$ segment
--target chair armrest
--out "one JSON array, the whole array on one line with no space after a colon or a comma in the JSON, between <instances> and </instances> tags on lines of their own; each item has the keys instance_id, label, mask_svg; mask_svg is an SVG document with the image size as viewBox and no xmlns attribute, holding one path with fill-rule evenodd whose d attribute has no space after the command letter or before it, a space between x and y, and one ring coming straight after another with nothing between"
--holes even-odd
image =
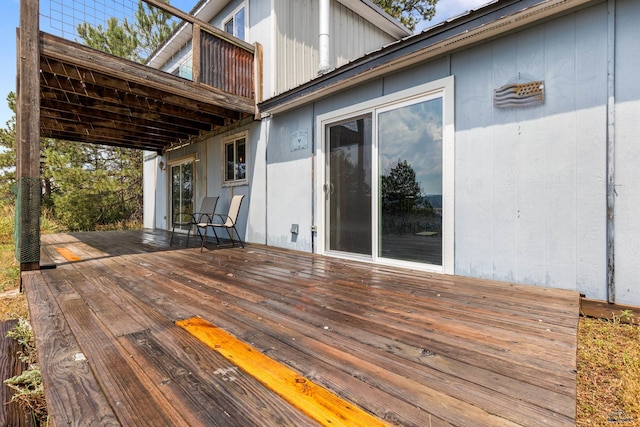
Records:
<instances>
[{"instance_id":1,"label":"chair armrest","mask_svg":"<svg viewBox=\"0 0 640 427\"><path fill-rule=\"evenodd\" d=\"M220 218L221 222L215 225L224 226L225 226L226 222L231 219L230 218L228 215L224 214L214 214L214 217L211 222L213 223L215 218L218 217ZM233 224L233 221L230 222Z\"/></svg>"},{"instance_id":2,"label":"chair armrest","mask_svg":"<svg viewBox=\"0 0 640 427\"><path fill-rule=\"evenodd\" d=\"M213 219L211 215L207 213L200 213L196 212L191 215L191 220L192 218L193 223L197 224L198 223L208 222L212 222L212 218ZM203 218L206 218L206 221L203 221Z\"/></svg>"}]
</instances>

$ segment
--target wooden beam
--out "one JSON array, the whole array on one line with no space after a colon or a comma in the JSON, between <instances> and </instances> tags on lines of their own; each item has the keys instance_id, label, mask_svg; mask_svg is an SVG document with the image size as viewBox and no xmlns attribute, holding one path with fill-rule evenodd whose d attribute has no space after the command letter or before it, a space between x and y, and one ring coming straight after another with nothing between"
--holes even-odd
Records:
<instances>
[{"instance_id":1,"label":"wooden beam","mask_svg":"<svg viewBox=\"0 0 640 427\"><path fill-rule=\"evenodd\" d=\"M144 0L146 3L164 11L192 24L200 26L204 30L215 36L246 50L253 53L253 46L243 40L239 39L228 33L215 27L208 23L199 19L192 15L159 0Z\"/></svg>"},{"instance_id":2,"label":"wooden beam","mask_svg":"<svg viewBox=\"0 0 640 427\"><path fill-rule=\"evenodd\" d=\"M199 24L193 24L192 37L192 81L197 84L201 83L201 28Z\"/></svg>"},{"instance_id":3,"label":"wooden beam","mask_svg":"<svg viewBox=\"0 0 640 427\"><path fill-rule=\"evenodd\" d=\"M21 271L34 270L39 269L40 246L40 210L41 206L40 175L40 121L39 112L40 108L39 65L40 60L39 49L39 0L22 0L20 4L20 24L17 51L17 80L16 164L18 195L16 210L20 213L17 219L18 237L16 242Z\"/></svg>"},{"instance_id":4,"label":"wooden beam","mask_svg":"<svg viewBox=\"0 0 640 427\"><path fill-rule=\"evenodd\" d=\"M623 323L629 323L640 324L640 307L613 303L609 303L606 301L581 298L580 305L580 312L583 316L613 320L618 320Z\"/></svg>"},{"instance_id":5,"label":"wooden beam","mask_svg":"<svg viewBox=\"0 0 640 427\"><path fill-rule=\"evenodd\" d=\"M149 67L119 58L45 33L41 33L41 47L43 56L90 70L125 81L160 90L166 93L211 105L216 105L223 108L249 114L253 114L255 110L255 104L253 99L235 96L206 85L198 84Z\"/></svg>"}]
</instances>

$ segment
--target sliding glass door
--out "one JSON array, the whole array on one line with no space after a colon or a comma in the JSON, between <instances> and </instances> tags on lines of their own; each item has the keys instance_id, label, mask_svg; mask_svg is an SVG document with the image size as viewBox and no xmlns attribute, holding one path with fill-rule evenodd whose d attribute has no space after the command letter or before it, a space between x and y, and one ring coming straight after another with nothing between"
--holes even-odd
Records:
<instances>
[{"instance_id":1,"label":"sliding glass door","mask_svg":"<svg viewBox=\"0 0 640 427\"><path fill-rule=\"evenodd\" d=\"M442 98L433 99L380 111L378 115L378 176L380 185L378 195L378 257L418 262L442 266L442 166L443 162L442 139Z\"/></svg>"},{"instance_id":2,"label":"sliding glass door","mask_svg":"<svg viewBox=\"0 0 640 427\"><path fill-rule=\"evenodd\" d=\"M327 234L327 246L330 250L367 255L372 255L371 223L372 207L372 173L371 116L367 115L329 126L328 130L329 138L327 150L327 181L324 186L326 200Z\"/></svg>"},{"instance_id":3,"label":"sliding glass door","mask_svg":"<svg viewBox=\"0 0 640 427\"><path fill-rule=\"evenodd\" d=\"M388 260L392 263L417 263L435 266L443 266L443 166L444 162L443 141L444 118L443 109L443 96L440 92L430 95L371 107L367 113L335 121L328 120L324 123L325 147L324 193L325 223L325 250L369 257L375 260Z\"/></svg>"},{"instance_id":4,"label":"sliding glass door","mask_svg":"<svg viewBox=\"0 0 640 427\"><path fill-rule=\"evenodd\" d=\"M194 212L194 165L193 161L183 162L184 163L175 164L171 166L170 184L171 192L171 222L170 227L173 227L173 221L184 221L183 214L190 214ZM183 226L185 230L187 226ZM177 226L176 229L181 228Z\"/></svg>"}]
</instances>

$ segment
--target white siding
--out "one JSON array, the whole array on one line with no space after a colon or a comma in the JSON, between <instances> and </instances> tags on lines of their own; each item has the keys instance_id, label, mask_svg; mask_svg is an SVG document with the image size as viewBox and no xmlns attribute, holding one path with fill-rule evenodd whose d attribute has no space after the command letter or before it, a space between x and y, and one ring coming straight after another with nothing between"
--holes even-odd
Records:
<instances>
[{"instance_id":1,"label":"white siding","mask_svg":"<svg viewBox=\"0 0 640 427\"><path fill-rule=\"evenodd\" d=\"M264 134L265 131L258 122L253 125L229 131L211 138L202 143L197 144L203 152L204 161L200 161L199 170L206 170L205 185L207 195L220 197L216 209L217 213L227 213L233 195L244 194L245 198L243 201L238 219L237 228L244 242L264 244L266 237L265 212L266 208L265 177L265 152L267 139ZM222 140L227 137L242 133L248 131L249 149L247 159L248 185L223 186L223 168L224 160Z\"/></svg>"},{"instance_id":2,"label":"white siding","mask_svg":"<svg viewBox=\"0 0 640 427\"><path fill-rule=\"evenodd\" d=\"M606 6L598 5L502 39L494 41L452 56L452 71L456 80L456 274L579 290L592 298L606 298L606 109ZM545 105L516 109L495 109L492 104L492 89L517 80L545 80Z\"/></svg>"},{"instance_id":3,"label":"white siding","mask_svg":"<svg viewBox=\"0 0 640 427\"><path fill-rule=\"evenodd\" d=\"M616 4L616 42L618 47L616 51L616 112L615 143L616 147L615 166L616 197L615 204L615 222L616 302L640 305L640 150L640 84L638 84L638 70L640 70L640 28L638 24L640 13L640 2L633 0L618 0Z\"/></svg>"},{"instance_id":4,"label":"white siding","mask_svg":"<svg viewBox=\"0 0 640 427\"><path fill-rule=\"evenodd\" d=\"M311 228L313 216L313 162L311 154L313 147L313 107L307 106L281 116L274 117L265 123L269 128L269 142L267 158L267 190L268 198L267 215L268 245L310 252L312 248L312 237ZM308 138L308 146L303 149L291 149L291 137L294 132L307 132ZM290 232L292 224L297 224L300 232L296 235Z\"/></svg>"},{"instance_id":5,"label":"white siding","mask_svg":"<svg viewBox=\"0 0 640 427\"><path fill-rule=\"evenodd\" d=\"M318 39L319 31L318 0L275 0L275 33L275 86L273 96L307 82L318 75ZM377 49L395 40L335 0L331 4L331 33L330 40L331 52L331 68L340 66L367 53Z\"/></svg>"}]
</instances>

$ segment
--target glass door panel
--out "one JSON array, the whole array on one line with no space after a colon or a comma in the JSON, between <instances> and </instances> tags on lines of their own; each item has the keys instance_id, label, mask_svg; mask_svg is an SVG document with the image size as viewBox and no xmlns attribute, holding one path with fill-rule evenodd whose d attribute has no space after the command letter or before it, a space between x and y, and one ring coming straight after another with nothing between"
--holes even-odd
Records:
<instances>
[{"instance_id":1,"label":"glass door panel","mask_svg":"<svg viewBox=\"0 0 640 427\"><path fill-rule=\"evenodd\" d=\"M378 230L378 256L386 258L438 265L442 265L442 240L443 120L443 106L441 97L378 113L378 155L379 159Z\"/></svg>"},{"instance_id":2,"label":"glass door panel","mask_svg":"<svg viewBox=\"0 0 640 427\"><path fill-rule=\"evenodd\" d=\"M326 182L325 186L327 229L328 229L326 246L329 250L346 252L372 256L372 145L371 141L372 129L371 114L344 122L328 126L327 159Z\"/></svg>"},{"instance_id":3,"label":"glass door panel","mask_svg":"<svg viewBox=\"0 0 640 427\"><path fill-rule=\"evenodd\" d=\"M190 214L194 212L193 200L194 190L193 162L171 165L171 214L172 222L171 226L173 226L173 221L182 222L189 218L184 214ZM176 229L187 229L186 225L182 226L176 226Z\"/></svg>"}]
</instances>

